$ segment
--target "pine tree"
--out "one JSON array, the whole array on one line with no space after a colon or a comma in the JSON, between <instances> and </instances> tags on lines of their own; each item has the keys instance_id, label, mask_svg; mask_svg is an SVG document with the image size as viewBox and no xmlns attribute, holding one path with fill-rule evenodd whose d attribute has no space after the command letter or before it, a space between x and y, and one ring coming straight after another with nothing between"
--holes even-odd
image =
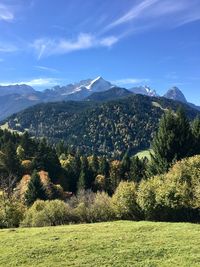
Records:
<instances>
[{"instance_id":1,"label":"pine tree","mask_svg":"<svg viewBox=\"0 0 200 267\"><path fill-rule=\"evenodd\" d=\"M140 182L145 176L145 172L146 168L145 165L147 160L145 159L147 158L141 159L139 159L137 155L136 157L132 157L131 161L130 172L130 180L134 181L135 182Z\"/></svg>"},{"instance_id":2,"label":"pine tree","mask_svg":"<svg viewBox=\"0 0 200 267\"><path fill-rule=\"evenodd\" d=\"M112 193L112 188L110 176L110 165L108 161L105 157L104 157L100 159L99 168L99 174L104 176L105 178L105 190L110 196Z\"/></svg>"},{"instance_id":3,"label":"pine tree","mask_svg":"<svg viewBox=\"0 0 200 267\"><path fill-rule=\"evenodd\" d=\"M91 177L88 175L90 174L89 171L89 165L87 157L83 156L81 159L81 169L80 174L77 185L77 190L79 191L83 189L87 189L91 188Z\"/></svg>"},{"instance_id":4,"label":"pine tree","mask_svg":"<svg viewBox=\"0 0 200 267\"><path fill-rule=\"evenodd\" d=\"M152 145L153 152L151 155L151 162L148 171L149 175L161 174L167 171L173 162L177 160L181 160L181 159L186 157L192 155L192 141L191 143L192 138L189 121L188 121L183 110L179 109L176 115L171 111L166 112L161 119L159 124L159 128L154 138Z\"/></svg>"},{"instance_id":5,"label":"pine tree","mask_svg":"<svg viewBox=\"0 0 200 267\"><path fill-rule=\"evenodd\" d=\"M99 170L99 161L97 156L95 155L97 154L94 154L91 159L91 161L89 165L90 165L89 168L89 177L90 179L89 184L89 188L93 188L92 189L94 188L95 179L98 174Z\"/></svg>"},{"instance_id":6,"label":"pine tree","mask_svg":"<svg viewBox=\"0 0 200 267\"><path fill-rule=\"evenodd\" d=\"M35 150L37 146L35 143L30 137L27 131L21 136L20 145L23 148L24 152L24 156L23 154L24 159L32 159L33 156L35 152Z\"/></svg>"},{"instance_id":7,"label":"pine tree","mask_svg":"<svg viewBox=\"0 0 200 267\"><path fill-rule=\"evenodd\" d=\"M123 180L129 180L130 178L130 171L131 161L129 156L129 152L127 151L124 156L121 163L121 176Z\"/></svg>"},{"instance_id":8,"label":"pine tree","mask_svg":"<svg viewBox=\"0 0 200 267\"><path fill-rule=\"evenodd\" d=\"M39 145L33 161L33 165L35 169L39 171L42 170L47 171L49 174L49 176L53 182L57 182L57 178L59 177L61 169L61 167L56 151L48 146L45 139L43 139L40 143Z\"/></svg>"},{"instance_id":9,"label":"pine tree","mask_svg":"<svg viewBox=\"0 0 200 267\"><path fill-rule=\"evenodd\" d=\"M6 175L11 175L15 176L19 179L22 173L21 170L21 165L17 155L16 148L12 141L8 141L10 142L6 143L2 150L2 154L1 152L0 157L1 164L3 168L3 170L8 174Z\"/></svg>"},{"instance_id":10,"label":"pine tree","mask_svg":"<svg viewBox=\"0 0 200 267\"><path fill-rule=\"evenodd\" d=\"M191 129L192 127L193 143L193 151L195 155L200 154L200 116L197 116L193 122L192 125Z\"/></svg>"},{"instance_id":11,"label":"pine tree","mask_svg":"<svg viewBox=\"0 0 200 267\"><path fill-rule=\"evenodd\" d=\"M77 191L80 192L78 191L82 190L86 189L86 175L83 169L82 169L80 174L77 186Z\"/></svg>"},{"instance_id":12,"label":"pine tree","mask_svg":"<svg viewBox=\"0 0 200 267\"><path fill-rule=\"evenodd\" d=\"M42 200L46 200L47 198L46 192L41 182L40 177L36 170L35 169L28 184L28 186L27 190L25 194L25 202L27 206L30 206L38 199Z\"/></svg>"},{"instance_id":13,"label":"pine tree","mask_svg":"<svg viewBox=\"0 0 200 267\"><path fill-rule=\"evenodd\" d=\"M99 167L99 162L98 158L96 154L95 153L92 157L91 165L91 169L93 173L94 177L96 177L97 173L98 175Z\"/></svg>"},{"instance_id":14,"label":"pine tree","mask_svg":"<svg viewBox=\"0 0 200 267\"><path fill-rule=\"evenodd\" d=\"M193 144L192 139L192 134L189 120L188 119L186 116L184 109L181 107L180 107L177 112L176 117L177 124L176 125L176 131L177 129L175 140L177 146L173 148L176 149L176 159L179 160L186 157L190 156L193 154L192 147Z\"/></svg>"}]
</instances>

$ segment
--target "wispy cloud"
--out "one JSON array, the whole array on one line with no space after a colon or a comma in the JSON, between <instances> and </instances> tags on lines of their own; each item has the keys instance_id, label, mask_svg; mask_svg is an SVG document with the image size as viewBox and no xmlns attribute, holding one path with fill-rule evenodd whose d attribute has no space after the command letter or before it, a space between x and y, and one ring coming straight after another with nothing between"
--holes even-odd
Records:
<instances>
[{"instance_id":1,"label":"wispy cloud","mask_svg":"<svg viewBox=\"0 0 200 267\"><path fill-rule=\"evenodd\" d=\"M138 84L146 82L147 82L151 81L149 79L133 78L124 78L126 79L121 79L112 81L112 83L118 85L122 86L125 85Z\"/></svg>"},{"instance_id":2,"label":"wispy cloud","mask_svg":"<svg viewBox=\"0 0 200 267\"><path fill-rule=\"evenodd\" d=\"M25 84L31 86L36 86L40 87L49 86L53 86L59 83L59 79L51 78L36 78L38 79L26 80L28 81L14 82L5 82L1 83L0 81L0 85L3 86L14 85L18 84L20 85Z\"/></svg>"},{"instance_id":3,"label":"wispy cloud","mask_svg":"<svg viewBox=\"0 0 200 267\"><path fill-rule=\"evenodd\" d=\"M141 4L135 5L133 6L130 11L129 11L122 16L117 19L108 25L107 25L106 29L110 29L122 24L123 24L138 18L144 11L159 1L160 0L146 0L140 3Z\"/></svg>"},{"instance_id":4,"label":"wispy cloud","mask_svg":"<svg viewBox=\"0 0 200 267\"><path fill-rule=\"evenodd\" d=\"M1 43L0 41L0 52L4 53L8 53L15 52L19 49L14 45L5 43Z\"/></svg>"},{"instance_id":5,"label":"wispy cloud","mask_svg":"<svg viewBox=\"0 0 200 267\"><path fill-rule=\"evenodd\" d=\"M9 6L5 5L0 3L0 20L6 21L8 22L13 21L14 17L14 16L13 12Z\"/></svg>"},{"instance_id":6,"label":"wispy cloud","mask_svg":"<svg viewBox=\"0 0 200 267\"><path fill-rule=\"evenodd\" d=\"M112 29L124 24L131 23L131 27L138 29L138 27L141 29L145 29L144 25L148 25L150 23L154 26L160 27L166 24L166 22L170 23L177 27L200 19L200 9L198 0L192 0L194 1L186 0L177 1L171 0L144 0L136 5L135 5L124 14L113 21L106 26L103 31L106 32L112 30ZM171 16L175 14L177 16ZM155 21L155 23L151 22Z\"/></svg>"},{"instance_id":7,"label":"wispy cloud","mask_svg":"<svg viewBox=\"0 0 200 267\"><path fill-rule=\"evenodd\" d=\"M58 73L59 71L57 69L44 66L34 66L35 68L41 71L45 71Z\"/></svg>"},{"instance_id":8,"label":"wispy cloud","mask_svg":"<svg viewBox=\"0 0 200 267\"><path fill-rule=\"evenodd\" d=\"M44 38L35 40L32 46L36 51L39 59L44 56L54 55L59 54L63 54L79 50L83 50L96 47L111 47L114 43L118 42L118 38L116 36L112 36L104 37L99 39L94 36L94 35L86 33L80 33L78 36L76 40L61 39L55 40L57 39L52 39Z\"/></svg>"}]
</instances>

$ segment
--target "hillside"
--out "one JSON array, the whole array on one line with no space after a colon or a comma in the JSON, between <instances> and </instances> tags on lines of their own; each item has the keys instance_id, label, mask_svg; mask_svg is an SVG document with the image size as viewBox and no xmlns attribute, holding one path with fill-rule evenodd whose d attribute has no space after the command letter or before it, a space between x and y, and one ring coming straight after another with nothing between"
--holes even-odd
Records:
<instances>
[{"instance_id":1,"label":"hillside","mask_svg":"<svg viewBox=\"0 0 200 267\"><path fill-rule=\"evenodd\" d=\"M133 93L128 90L124 88L116 87L114 87L106 91L102 92L97 92L92 94L88 97L85 99L88 101L95 101L100 102L112 100L115 100L132 95Z\"/></svg>"},{"instance_id":2,"label":"hillside","mask_svg":"<svg viewBox=\"0 0 200 267\"><path fill-rule=\"evenodd\" d=\"M106 266L110 267L141 266L154 266L187 267L191 266L195 267L199 266L200 254L199 250L200 240L199 236L200 226L192 224L176 223L133 222L126 221L103 223L84 225L74 225L57 227L43 228L0 230L0 236L1 240L0 249L0 266L5 267L12 267L10 266L23 267L27 266L50 267L57 266L61 267L72 266L99 267Z\"/></svg>"},{"instance_id":3,"label":"hillside","mask_svg":"<svg viewBox=\"0 0 200 267\"><path fill-rule=\"evenodd\" d=\"M154 98L141 95L134 95L118 100L99 103L90 101L80 102L61 102L42 104L37 105L12 116L6 121L11 129L17 130L22 132L28 129L32 136L41 137L47 137L50 142L57 143L62 139L69 145L78 149L88 154L95 153L112 157L118 157L128 149L132 154L144 149L149 148L150 142L157 127L158 121L165 110L170 108L176 110L181 104L164 98ZM190 118L194 118L199 112L186 105L182 104L187 114Z\"/></svg>"}]
</instances>

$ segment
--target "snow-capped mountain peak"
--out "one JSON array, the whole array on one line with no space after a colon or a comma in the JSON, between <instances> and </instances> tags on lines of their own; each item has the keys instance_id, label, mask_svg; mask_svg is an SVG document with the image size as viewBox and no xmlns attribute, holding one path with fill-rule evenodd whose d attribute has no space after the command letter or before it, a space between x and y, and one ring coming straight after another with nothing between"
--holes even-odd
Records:
<instances>
[{"instance_id":1,"label":"snow-capped mountain peak","mask_svg":"<svg viewBox=\"0 0 200 267\"><path fill-rule=\"evenodd\" d=\"M134 87L134 88L129 89L130 91L136 94L140 94L149 96L154 97L158 96L158 95L155 90L151 89L150 87L145 85L145 86Z\"/></svg>"},{"instance_id":2,"label":"snow-capped mountain peak","mask_svg":"<svg viewBox=\"0 0 200 267\"><path fill-rule=\"evenodd\" d=\"M92 91L94 92L98 92L105 91L111 88L112 86L113 85L109 82L105 80L100 76L98 76L98 77L93 80L92 80L90 84L86 86L87 89Z\"/></svg>"}]
</instances>

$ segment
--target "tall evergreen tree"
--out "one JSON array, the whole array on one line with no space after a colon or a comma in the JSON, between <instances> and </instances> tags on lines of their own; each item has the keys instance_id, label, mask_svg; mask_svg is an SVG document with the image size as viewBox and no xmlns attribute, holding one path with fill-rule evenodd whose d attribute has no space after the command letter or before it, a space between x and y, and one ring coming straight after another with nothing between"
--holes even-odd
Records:
<instances>
[{"instance_id":1,"label":"tall evergreen tree","mask_svg":"<svg viewBox=\"0 0 200 267\"><path fill-rule=\"evenodd\" d=\"M83 156L81 159L81 169L79 178L77 186L77 190L80 191L82 189L87 189L91 188L91 183L90 179L91 180L89 176L90 175L89 170L89 165L87 157Z\"/></svg>"},{"instance_id":2,"label":"tall evergreen tree","mask_svg":"<svg viewBox=\"0 0 200 267\"><path fill-rule=\"evenodd\" d=\"M43 139L39 144L38 148L33 161L33 165L35 169L39 171L42 170L47 171L49 174L49 176L53 182L56 182L61 170L61 165L55 150L54 149L49 147L47 144L45 139Z\"/></svg>"},{"instance_id":3,"label":"tall evergreen tree","mask_svg":"<svg viewBox=\"0 0 200 267\"><path fill-rule=\"evenodd\" d=\"M82 190L86 189L86 174L83 169L82 169L80 174L77 186L77 191L80 192L78 191Z\"/></svg>"},{"instance_id":4,"label":"tall evergreen tree","mask_svg":"<svg viewBox=\"0 0 200 267\"><path fill-rule=\"evenodd\" d=\"M146 158L142 159L139 159L137 155L136 157L132 157L131 161L130 170L130 180L134 181L135 182L140 182L145 176L146 164L146 160L147 162Z\"/></svg>"},{"instance_id":5,"label":"tall evergreen tree","mask_svg":"<svg viewBox=\"0 0 200 267\"><path fill-rule=\"evenodd\" d=\"M131 161L129 156L129 152L127 151L124 156L121 163L121 175L123 180L129 180L130 178L130 171Z\"/></svg>"},{"instance_id":6,"label":"tall evergreen tree","mask_svg":"<svg viewBox=\"0 0 200 267\"><path fill-rule=\"evenodd\" d=\"M110 165L108 161L105 157L103 157L100 159L99 168L99 174L103 175L105 178L105 188L107 193L111 195L112 193L112 186L110 176Z\"/></svg>"},{"instance_id":7,"label":"tall evergreen tree","mask_svg":"<svg viewBox=\"0 0 200 267\"><path fill-rule=\"evenodd\" d=\"M200 154L200 116L197 116L193 122L192 124L192 128L193 142L193 148L194 154Z\"/></svg>"},{"instance_id":8,"label":"tall evergreen tree","mask_svg":"<svg viewBox=\"0 0 200 267\"><path fill-rule=\"evenodd\" d=\"M25 202L27 206L30 206L38 199L42 200L46 200L47 198L46 192L41 182L40 177L36 170L35 169L28 184L28 186L27 190L25 194Z\"/></svg>"},{"instance_id":9,"label":"tall evergreen tree","mask_svg":"<svg viewBox=\"0 0 200 267\"><path fill-rule=\"evenodd\" d=\"M18 180L19 179L22 173L21 170L21 165L16 152L16 148L13 142L9 141L9 142L5 144L0 155L0 159L1 165L4 171L5 173L6 171L6 175L9 175L16 176Z\"/></svg>"},{"instance_id":10,"label":"tall evergreen tree","mask_svg":"<svg viewBox=\"0 0 200 267\"><path fill-rule=\"evenodd\" d=\"M191 141L192 139L189 121L186 117L184 111L180 109L175 115L173 111L167 111L163 116L160 121L158 130L154 138L152 145L153 152L151 155L151 162L148 169L149 175L153 175L166 172L168 170L172 163L185 157L192 155L192 145Z\"/></svg>"}]
</instances>

